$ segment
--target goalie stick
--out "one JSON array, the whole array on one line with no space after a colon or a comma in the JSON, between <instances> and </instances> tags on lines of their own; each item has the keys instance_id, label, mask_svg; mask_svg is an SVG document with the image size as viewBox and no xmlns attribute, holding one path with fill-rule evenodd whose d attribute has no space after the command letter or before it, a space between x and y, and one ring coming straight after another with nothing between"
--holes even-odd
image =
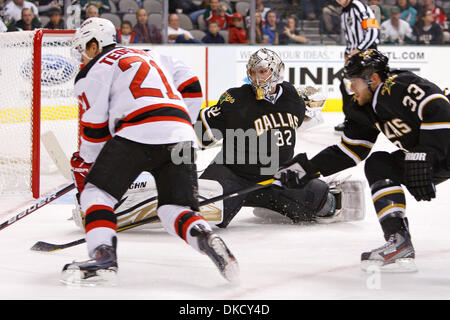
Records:
<instances>
[{"instance_id":1,"label":"goalie stick","mask_svg":"<svg viewBox=\"0 0 450 320\"><path fill-rule=\"evenodd\" d=\"M62 148L55 135L53 131L48 131L41 136L41 140L50 157L56 166L58 170L66 179L71 181L72 179L70 163Z\"/></svg>"},{"instance_id":2,"label":"goalie stick","mask_svg":"<svg viewBox=\"0 0 450 320\"><path fill-rule=\"evenodd\" d=\"M55 192L44 197L40 199L31 206L20 213L14 216L0 225L0 230L1 230L16 222L21 219L42 207L47 204L58 198L75 188L75 184L73 183L71 184L66 186L60 189Z\"/></svg>"},{"instance_id":3,"label":"goalie stick","mask_svg":"<svg viewBox=\"0 0 450 320\"><path fill-rule=\"evenodd\" d=\"M267 187L271 185L275 180L273 179L268 179L257 184L253 186L242 189L211 198L200 202L198 206L203 206L219 201L236 196L241 195ZM51 252L67 248L81 244L85 242L85 238L84 238L67 243L63 244L54 244L41 241L36 242L30 249L34 251ZM123 226L117 229L117 232L120 232L134 228L145 224L159 221L159 216L153 216L143 220Z\"/></svg>"}]
</instances>

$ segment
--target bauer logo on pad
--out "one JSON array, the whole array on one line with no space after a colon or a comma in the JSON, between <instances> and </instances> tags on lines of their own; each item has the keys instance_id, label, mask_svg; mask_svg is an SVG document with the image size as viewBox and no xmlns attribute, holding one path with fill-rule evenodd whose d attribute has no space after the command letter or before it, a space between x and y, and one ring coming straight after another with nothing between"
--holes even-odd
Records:
<instances>
[{"instance_id":1,"label":"bauer logo on pad","mask_svg":"<svg viewBox=\"0 0 450 320\"><path fill-rule=\"evenodd\" d=\"M66 82L75 76L78 69L76 64L70 59L66 57L60 55L50 54L45 54L42 56L41 73L41 81L42 85L47 86L59 85ZM28 80L32 79L33 61L29 58L21 67L21 76Z\"/></svg>"}]
</instances>

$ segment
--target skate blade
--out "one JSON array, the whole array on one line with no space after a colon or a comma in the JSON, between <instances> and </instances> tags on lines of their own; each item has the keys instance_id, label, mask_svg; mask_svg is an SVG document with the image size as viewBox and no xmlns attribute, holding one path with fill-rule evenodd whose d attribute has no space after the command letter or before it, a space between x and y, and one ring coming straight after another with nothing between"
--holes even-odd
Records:
<instances>
[{"instance_id":1,"label":"skate blade","mask_svg":"<svg viewBox=\"0 0 450 320\"><path fill-rule=\"evenodd\" d=\"M219 266L219 270L223 277L231 283L234 284L239 284L240 280L239 275L239 266L235 258L229 251L223 242L218 236L210 240L210 245L219 256L223 258L225 266L222 271Z\"/></svg>"},{"instance_id":2,"label":"skate blade","mask_svg":"<svg viewBox=\"0 0 450 320\"><path fill-rule=\"evenodd\" d=\"M361 269L366 272L374 272L379 271L383 273L410 273L417 272L418 269L413 258L403 258L397 259L391 263L386 263L382 261L370 260L361 261Z\"/></svg>"},{"instance_id":3,"label":"skate blade","mask_svg":"<svg viewBox=\"0 0 450 320\"><path fill-rule=\"evenodd\" d=\"M88 287L101 286L116 286L118 283L117 276L117 272L113 270L109 270L105 269L96 271L96 274L85 279L85 273L76 267L72 267L62 272L60 280L63 284L70 286L84 286Z\"/></svg>"}]
</instances>

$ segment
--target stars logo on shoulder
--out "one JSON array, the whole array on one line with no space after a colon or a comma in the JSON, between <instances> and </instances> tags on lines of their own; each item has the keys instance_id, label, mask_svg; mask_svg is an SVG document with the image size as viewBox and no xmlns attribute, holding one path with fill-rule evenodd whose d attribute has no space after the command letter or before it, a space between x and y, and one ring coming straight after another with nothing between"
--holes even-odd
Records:
<instances>
[{"instance_id":1,"label":"stars logo on shoulder","mask_svg":"<svg viewBox=\"0 0 450 320\"><path fill-rule=\"evenodd\" d=\"M393 81L398 75L394 75L390 77L385 81L385 82L383 87L381 93L383 96L386 92L389 95L391 95L391 91L392 87L397 83Z\"/></svg>"},{"instance_id":2,"label":"stars logo on shoulder","mask_svg":"<svg viewBox=\"0 0 450 320\"><path fill-rule=\"evenodd\" d=\"M235 101L235 99L227 92L226 92L222 94L219 99L219 104L223 104L221 103L226 102L234 103Z\"/></svg>"}]
</instances>

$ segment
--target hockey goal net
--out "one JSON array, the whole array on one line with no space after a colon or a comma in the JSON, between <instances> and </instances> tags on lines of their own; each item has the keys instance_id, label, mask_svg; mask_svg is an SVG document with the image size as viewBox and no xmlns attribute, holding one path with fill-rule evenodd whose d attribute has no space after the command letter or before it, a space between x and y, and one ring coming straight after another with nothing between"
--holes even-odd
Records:
<instances>
[{"instance_id":1,"label":"hockey goal net","mask_svg":"<svg viewBox=\"0 0 450 320\"><path fill-rule=\"evenodd\" d=\"M37 198L41 195L52 191L62 185L68 183L70 178L55 163L42 138L50 133L55 138L67 160L78 147L78 104L73 93L73 84L79 65L70 54L73 30L40 30L5 33L0 33L0 192L0 196L27 194Z\"/></svg>"}]
</instances>

